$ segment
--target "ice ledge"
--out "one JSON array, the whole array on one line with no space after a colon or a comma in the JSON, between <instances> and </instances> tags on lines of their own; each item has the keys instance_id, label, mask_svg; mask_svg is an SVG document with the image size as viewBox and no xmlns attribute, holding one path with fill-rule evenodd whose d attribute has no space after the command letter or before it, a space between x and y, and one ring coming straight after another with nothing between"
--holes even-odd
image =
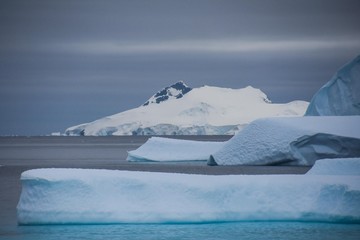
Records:
<instances>
[{"instance_id":1,"label":"ice ledge","mask_svg":"<svg viewBox=\"0 0 360 240\"><path fill-rule=\"evenodd\" d=\"M66 169L36 169L24 172L21 177L23 187L17 210L19 224L98 224L121 223L193 223L243 221L315 221L360 223L360 176L318 175L239 175L217 176L164 173L136 172L109 170Z\"/></svg>"}]
</instances>

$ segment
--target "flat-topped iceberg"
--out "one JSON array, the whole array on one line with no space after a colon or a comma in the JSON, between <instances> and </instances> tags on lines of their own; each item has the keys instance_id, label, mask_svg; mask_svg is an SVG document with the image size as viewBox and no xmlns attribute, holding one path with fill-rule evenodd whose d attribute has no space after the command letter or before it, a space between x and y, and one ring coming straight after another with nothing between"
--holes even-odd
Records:
<instances>
[{"instance_id":1,"label":"flat-topped iceberg","mask_svg":"<svg viewBox=\"0 0 360 240\"><path fill-rule=\"evenodd\" d=\"M137 149L130 152L129 150L127 160L130 161L207 161L210 155L219 150L225 144L223 142L198 141L175 139L166 138L158 137L151 137L148 141Z\"/></svg>"},{"instance_id":2,"label":"flat-topped iceberg","mask_svg":"<svg viewBox=\"0 0 360 240\"><path fill-rule=\"evenodd\" d=\"M322 175L320 171L307 175L233 175L219 176L184 174L145 172L136 172L111 170L65 169L35 169L22 173L21 180L23 188L17 210L19 224L98 224L121 223L193 223L216 222L245 221L315 221L360 223L360 175ZM358 165L359 159L354 162Z\"/></svg>"}]
</instances>

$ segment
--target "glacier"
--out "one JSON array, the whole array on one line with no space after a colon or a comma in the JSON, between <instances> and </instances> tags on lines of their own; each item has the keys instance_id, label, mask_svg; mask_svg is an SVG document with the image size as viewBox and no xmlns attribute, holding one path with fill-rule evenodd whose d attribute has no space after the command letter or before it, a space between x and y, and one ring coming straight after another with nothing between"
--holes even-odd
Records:
<instances>
[{"instance_id":1,"label":"glacier","mask_svg":"<svg viewBox=\"0 0 360 240\"><path fill-rule=\"evenodd\" d=\"M309 116L305 117L281 118L267 118L255 120L240 132L229 140L221 149L210 156L208 163L210 165L272 165L276 164L299 165L305 165L312 166L317 159L326 158L351 157L360 157L360 116Z\"/></svg>"},{"instance_id":2,"label":"glacier","mask_svg":"<svg viewBox=\"0 0 360 240\"><path fill-rule=\"evenodd\" d=\"M197 88L191 88L182 83L178 83L168 88L163 89L149 99L144 105L116 114L102 118L92 122L70 127L64 133L70 136L86 135L97 136L120 135L224 135L222 134L232 135L239 131L252 121L259 118L284 116L303 116L308 106L308 102L302 101L295 101L284 104L276 104L271 102L261 90L249 86L245 88L236 89L205 86Z\"/></svg>"},{"instance_id":3,"label":"glacier","mask_svg":"<svg viewBox=\"0 0 360 240\"><path fill-rule=\"evenodd\" d=\"M130 223L193 223L216 222L249 221L311 221L360 223L360 177L358 173L345 175L329 174L329 169L337 169L338 161L326 161L326 167L319 165L324 171L318 170L305 175L225 175L221 176L186 174L85 169L34 169L23 172L21 176L22 190L17 209L18 224L22 225L41 224L97 224ZM351 169L354 164L358 167L360 159L350 161L346 169Z\"/></svg>"},{"instance_id":4,"label":"glacier","mask_svg":"<svg viewBox=\"0 0 360 240\"><path fill-rule=\"evenodd\" d=\"M333 76L331 80L322 87L313 97L307 110L305 114L307 116L345 115L360 115L360 55L355 58L355 59L348 63L344 66Z\"/></svg>"}]
</instances>

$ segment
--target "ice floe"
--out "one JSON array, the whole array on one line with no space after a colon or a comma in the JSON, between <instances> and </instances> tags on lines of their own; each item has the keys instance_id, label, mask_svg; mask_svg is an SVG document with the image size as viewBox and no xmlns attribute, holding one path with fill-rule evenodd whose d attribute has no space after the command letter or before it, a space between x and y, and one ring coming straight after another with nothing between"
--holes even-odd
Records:
<instances>
[{"instance_id":1,"label":"ice floe","mask_svg":"<svg viewBox=\"0 0 360 240\"><path fill-rule=\"evenodd\" d=\"M224 144L224 142L197 141L186 140L165 138L159 137L151 137L148 141L137 149L130 152L129 150L127 160L130 161L200 161L207 161L210 155L219 150Z\"/></svg>"},{"instance_id":2,"label":"ice floe","mask_svg":"<svg viewBox=\"0 0 360 240\"><path fill-rule=\"evenodd\" d=\"M22 190L20 200L17 207L18 224L98 224L121 223L194 223L240 221L314 221L337 222L360 222L360 175L321 175L317 174L301 175L233 175L219 176L165 173L120 171L116 170L60 169L36 169L27 171L21 174Z\"/></svg>"}]
</instances>

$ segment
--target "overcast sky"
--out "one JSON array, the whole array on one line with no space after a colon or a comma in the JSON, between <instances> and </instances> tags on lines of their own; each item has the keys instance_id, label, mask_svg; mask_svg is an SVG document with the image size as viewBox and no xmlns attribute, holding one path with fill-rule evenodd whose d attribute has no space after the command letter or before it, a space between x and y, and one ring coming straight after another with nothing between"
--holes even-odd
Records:
<instances>
[{"instance_id":1,"label":"overcast sky","mask_svg":"<svg viewBox=\"0 0 360 240\"><path fill-rule=\"evenodd\" d=\"M293 0L251 0L247 1L235 0L141 0L116 1L106 0L38 0L0 0L0 135L42 135L65 130L69 126L91 121L141 105L152 95L162 88L183 79L191 88L206 85L239 88L251 85L264 91L273 102L287 102L300 99L309 101L315 92L330 79L337 69L360 54L360 0L354 0Z\"/></svg>"}]
</instances>

